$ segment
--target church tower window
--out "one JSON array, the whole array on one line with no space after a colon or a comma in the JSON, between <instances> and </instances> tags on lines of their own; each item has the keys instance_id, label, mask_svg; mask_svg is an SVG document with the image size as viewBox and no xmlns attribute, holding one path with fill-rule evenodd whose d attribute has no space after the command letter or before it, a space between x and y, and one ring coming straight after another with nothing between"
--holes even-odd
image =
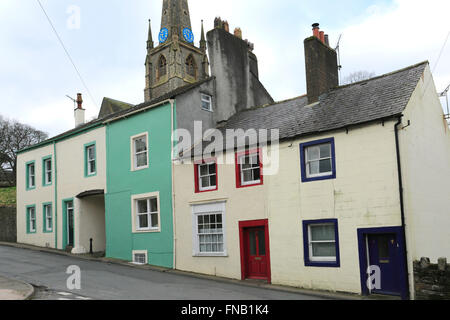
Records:
<instances>
[{"instance_id":1,"label":"church tower window","mask_svg":"<svg viewBox=\"0 0 450 320\"><path fill-rule=\"evenodd\" d=\"M186 71L187 75L192 76L190 77L196 78L196 74L197 70L195 60L192 55L189 55L187 59L186 60Z\"/></svg>"},{"instance_id":2,"label":"church tower window","mask_svg":"<svg viewBox=\"0 0 450 320\"><path fill-rule=\"evenodd\" d=\"M158 71L157 78L159 79L167 74L167 63L166 58L162 55L161 55L158 62Z\"/></svg>"}]
</instances>

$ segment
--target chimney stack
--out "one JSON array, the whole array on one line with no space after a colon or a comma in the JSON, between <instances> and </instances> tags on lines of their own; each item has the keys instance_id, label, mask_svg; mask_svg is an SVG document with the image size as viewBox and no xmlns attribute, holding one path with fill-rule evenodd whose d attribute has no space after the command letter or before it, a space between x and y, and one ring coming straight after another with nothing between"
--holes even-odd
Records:
<instances>
[{"instance_id":1,"label":"chimney stack","mask_svg":"<svg viewBox=\"0 0 450 320\"><path fill-rule=\"evenodd\" d=\"M312 25L313 29L313 36L304 40L305 60L308 103L310 104L318 101L320 96L335 87L339 86L338 77L337 52L328 46L328 36L322 31L320 31L319 24L316 23Z\"/></svg>"},{"instance_id":2,"label":"chimney stack","mask_svg":"<svg viewBox=\"0 0 450 320\"><path fill-rule=\"evenodd\" d=\"M74 111L75 121L75 127L77 127L84 124L85 122L85 109L82 108L83 99L82 98L82 94L78 92L76 101L77 107Z\"/></svg>"}]
</instances>

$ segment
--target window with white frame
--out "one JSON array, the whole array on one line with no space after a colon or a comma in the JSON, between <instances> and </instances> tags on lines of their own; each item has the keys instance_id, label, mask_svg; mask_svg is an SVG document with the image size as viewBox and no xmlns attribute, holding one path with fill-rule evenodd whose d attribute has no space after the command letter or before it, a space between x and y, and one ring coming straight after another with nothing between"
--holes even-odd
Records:
<instances>
[{"instance_id":1,"label":"window with white frame","mask_svg":"<svg viewBox=\"0 0 450 320\"><path fill-rule=\"evenodd\" d=\"M306 172L307 178L325 176L332 174L332 148L331 143L327 143L323 144L317 145L305 148L306 158L305 165L306 163Z\"/></svg>"},{"instance_id":2,"label":"window with white frame","mask_svg":"<svg viewBox=\"0 0 450 320\"><path fill-rule=\"evenodd\" d=\"M198 191L206 191L213 190L217 189L217 166L215 161L211 162L200 164L197 165L198 184Z\"/></svg>"},{"instance_id":3,"label":"window with white frame","mask_svg":"<svg viewBox=\"0 0 450 320\"><path fill-rule=\"evenodd\" d=\"M154 196L152 197L142 198L138 198L134 199L135 211L135 229L137 232L142 231L157 231L160 229L159 222L159 210L158 197Z\"/></svg>"},{"instance_id":4,"label":"window with white frame","mask_svg":"<svg viewBox=\"0 0 450 320\"><path fill-rule=\"evenodd\" d=\"M44 160L44 185L50 185L52 182L52 162L51 158L49 158Z\"/></svg>"},{"instance_id":5,"label":"window with white frame","mask_svg":"<svg viewBox=\"0 0 450 320\"><path fill-rule=\"evenodd\" d=\"M44 216L45 230L46 232L50 232L52 231L53 223L52 210L52 206L51 204L47 204L45 205L44 206Z\"/></svg>"},{"instance_id":6,"label":"window with white frame","mask_svg":"<svg viewBox=\"0 0 450 320\"><path fill-rule=\"evenodd\" d=\"M209 95L205 94L201 94L202 111L203 110L212 112L213 111L212 106L212 97Z\"/></svg>"},{"instance_id":7,"label":"window with white frame","mask_svg":"<svg viewBox=\"0 0 450 320\"><path fill-rule=\"evenodd\" d=\"M148 166L148 136L147 134L143 134L143 135L132 137L132 151L133 157L132 161L133 169L137 170L149 167Z\"/></svg>"},{"instance_id":8,"label":"window with white frame","mask_svg":"<svg viewBox=\"0 0 450 320\"><path fill-rule=\"evenodd\" d=\"M133 251L133 263L139 265L144 265L148 263L148 259L147 256L148 252L146 251Z\"/></svg>"},{"instance_id":9,"label":"window with white frame","mask_svg":"<svg viewBox=\"0 0 450 320\"><path fill-rule=\"evenodd\" d=\"M96 172L96 154L95 145L91 145L86 147L86 158L87 172L87 176L94 175Z\"/></svg>"},{"instance_id":10,"label":"window with white frame","mask_svg":"<svg viewBox=\"0 0 450 320\"><path fill-rule=\"evenodd\" d=\"M304 221L304 239L306 248L305 249L305 262L310 265L331 264L330 266L338 266L339 260L337 221L336 219L330 219L328 220L308 221Z\"/></svg>"},{"instance_id":11,"label":"window with white frame","mask_svg":"<svg viewBox=\"0 0 450 320\"><path fill-rule=\"evenodd\" d=\"M193 256L222 256L226 255L225 234L225 226L224 222L225 212L225 202L217 203L197 205L193 206L194 232L193 236L194 248Z\"/></svg>"},{"instance_id":12,"label":"window with white frame","mask_svg":"<svg viewBox=\"0 0 450 320\"><path fill-rule=\"evenodd\" d=\"M245 154L238 157L240 172L240 184L241 186L258 184L261 183L261 165L260 161L259 152L255 152L253 153Z\"/></svg>"},{"instance_id":13,"label":"window with white frame","mask_svg":"<svg viewBox=\"0 0 450 320\"><path fill-rule=\"evenodd\" d=\"M30 188L35 188L35 164L33 163L31 163L27 165L27 187Z\"/></svg>"},{"instance_id":14,"label":"window with white frame","mask_svg":"<svg viewBox=\"0 0 450 320\"><path fill-rule=\"evenodd\" d=\"M35 207L29 207L27 208L28 214L28 229L29 233L35 233L36 231L36 212Z\"/></svg>"}]
</instances>

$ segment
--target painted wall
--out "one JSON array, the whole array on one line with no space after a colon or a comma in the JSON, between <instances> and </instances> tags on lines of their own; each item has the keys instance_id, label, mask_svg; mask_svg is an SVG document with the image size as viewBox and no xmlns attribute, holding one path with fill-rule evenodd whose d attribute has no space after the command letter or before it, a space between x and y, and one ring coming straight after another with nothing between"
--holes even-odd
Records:
<instances>
[{"instance_id":1,"label":"painted wall","mask_svg":"<svg viewBox=\"0 0 450 320\"><path fill-rule=\"evenodd\" d=\"M18 242L41 246L56 247L64 250L66 245L62 240L67 238L67 229L64 224L63 213L63 200L68 199L73 199L75 203L74 211L75 241L74 253L81 253L89 251L89 239L84 230L92 230L90 234L97 234L99 244L105 231L105 225L101 223L101 219L94 219L100 215L104 215L104 210L100 200L98 203L93 217L87 216L88 212L92 212L92 205L83 211L84 201L76 199L77 195L85 191L100 189L106 190L106 160L105 127L100 127L68 138L57 142L55 146L51 144L19 154L18 159L17 213L18 229ZM91 177L85 177L85 145L94 141L96 145L96 174ZM36 205L37 229L36 234L26 234L26 207L30 205ZM52 156L53 180L51 186L43 186L42 179L42 172L43 168L42 157ZM52 203L53 215L53 230L49 233L43 233L43 203ZM36 188L32 190L26 190L26 162L35 161L36 167ZM82 219L81 211L86 214L86 218ZM93 221L98 222L93 225Z\"/></svg>"},{"instance_id":2,"label":"painted wall","mask_svg":"<svg viewBox=\"0 0 450 320\"><path fill-rule=\"evenodd\" d=\"M177 269L240 279L241 273L238 222L242 221L262 219L269 219L269 225L272 283L308 288L361 293L357 235L357 228L385 226L401 226L400 214L394 132L394 121L387 121L383 127L382 122L352 129L347 134L344 130L280 144L280 172L276 175L264 177L264 185L238 189L236 186L234 165L219 165L218 174L218 191L195 194L194 183L194 169L192 164L177 164L174 169L175 184L176 250ZM200 203L213 203L217 201L226 201L226 235L227 257L193 257L193 218L191 206ZM341 268L304 267L302 220L338 218ZM337 178L333 180L318 181L306 183L301 183L300 158L300 143L331 137L335 138Z\"/></svg>"},{"instance_id":3,"label":"painted wall","mask_svg":"<svg viewBox=\"0 0 450 320\"><path fill-rule=\"evenodd\" d=\"M75 241L73 253L84 253L89 251L89 238L80 231L89 228L95 228L97 234L102 234L105 228L104 224L95 225L90 225L91 219L81 219L89 211L83 211L84 200L75 199L77 195L83 192L91 190L106 190L106 131L105 127L101 127L76 136L72 138L58 142L56 146L57 160L57 180L58 190L57 195L58 215L57 219L58 227L58 249L64 249L66 245L63 241L66 237L67 229L62 216L64 212L63 201L67 199L74 199L74 211ZM96 161L97 171L95 175L90 177L85 177L85 146L95 141L96 149ZM103 206L98 206L95 215L100 214Z\"/></svg>"},{"instance_id":4,"label":"painted wall","mask_svg":"<svg viewBox=\"0 0 450 320\"><path fill-rule=\"evenodd\" d=\"M55 176L53 171L53 183L49 186L43 186L43 166L42 159L48 156L52 156L52 167L54 172L54 158L53 145L49 145L24 153L18 154L17 163L17 242L22 243L45 247L54 247L55 243L55 238L54 231L51 233L43 233L43 203L52 203L53 207L53 218L55 211ZM35 161L35 175L36 187L31 190L27 190L26 183L26 163ZM35 206L36 214L36 233L31 234L27 233L27 223L26 219L28 206ZM55 225L52 226L54 230Z\"/></svg>"},{"instance_id":5,"label":"painted wall","mask_svg":"<svg viewBox=\"0 0 450 320\"><path fill-rule=\"evenodd\" d=\"M418 84L404 113L403 124L404 129L399 132L404 188L407 241L408 249L408 261L410 273L412 273L414 260L418 260L422 257L429 257L434 264L440 256L450 259L450 195L450 130L445 121L443 111L436 93L437 91L428 65ZM410 279L411 293L413 283L412 278Z\"/></svg>"},{"instance_id":6,"label":"painted wall","mask_svg":"<svg viewBox=\"0 0 450 320\"><path fill-rule=\"evenodd\" d=\"M148 250L148 264L172 268L173 262L173 238L171 148L171 105L168 103L125 119L108 124L107 129L108 148L107 152L108 182L108 192L105 197L106 217L106 256L131 261L133 250ZM160 192L160 232L146 233L132 233L132 195ZM149 149L149 168L138 171L131 171L131 155L130 138L141 133L148 133Z\"/></svg>"}]
</instances>

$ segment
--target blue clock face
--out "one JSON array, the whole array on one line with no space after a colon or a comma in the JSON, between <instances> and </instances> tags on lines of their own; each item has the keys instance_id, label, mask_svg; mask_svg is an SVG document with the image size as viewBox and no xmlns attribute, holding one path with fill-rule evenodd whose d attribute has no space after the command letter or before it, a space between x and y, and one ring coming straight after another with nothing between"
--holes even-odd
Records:
<instances>
[{"instance_id":1,"label":"blue clock face","mask_svg":"<svg viewBox=\"0 0 450 320\"><path fill-rule=\"evenodd\" d=\"M193 43L194 41L194 36L192 32L189 28L184 28L183 31L183 35L185 40L189 43Z\"/></svg>"},{"instance_id":2,"label":"blue clock face","mask_svg":"<svg viewBox=\"0 0 450 320\"><path fill-rule=\"evenodd\" d=\"M168 37L168 33L169 33L167 28L163 28L163 30L162 28L159 34L159 41L160 43L164 43L167 39Z\"/></svg>"}]
</instances>

